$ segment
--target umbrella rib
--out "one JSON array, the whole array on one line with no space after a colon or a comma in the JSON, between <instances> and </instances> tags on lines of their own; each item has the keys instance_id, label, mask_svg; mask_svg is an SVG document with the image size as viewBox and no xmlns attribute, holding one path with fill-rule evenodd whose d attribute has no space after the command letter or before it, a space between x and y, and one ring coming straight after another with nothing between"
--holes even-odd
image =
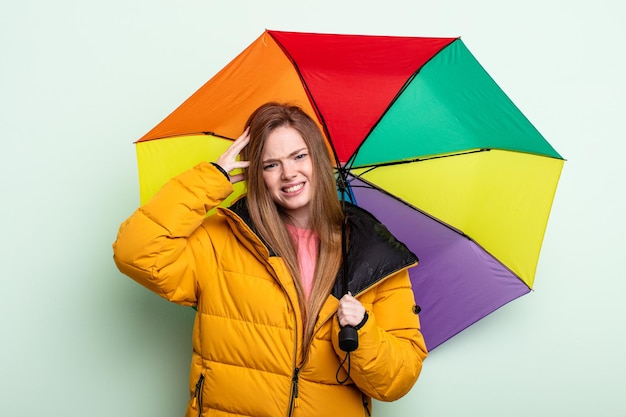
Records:
<instances>
[{"instance_id":1,"label":"umbrella rib","mask_svg":"<svg viewBox=\"0 0 626 417\"><path fill-rule=\"evenodd\" d=\"M483 148L479 149L442 155L436 155L428 157L415 158L386 162L377 163L365 165L359 165L358 168L368 168L363 174L370 172L375 169L381 167L400 165L404 164L427 161L432 160L439 159L456 156L459 156L477 153L490 151L492 148Z\"/></svg>"},{"instance_id":2,"label":"umbrella rib","mask_svg":"<svg viewBox=\"0 0 626 417\"><path fill-rule=\"evenodd\" d=\"M420 209L412 204L390 193L358 175L353 173L348 174L353 178L348 182L351 182L357 179L366 185L350 185L351 188L366 188L378 191L420 213L447 228L451 230L470 241L489 255L498 263L507 270L514 276L524 282L518 274L493 255L473 238L461 230Z\"/></svg>"},{"instance_id":3,"label":"umbrella rib","mask_svg":"<svg viewBox=\"0 0 626 417\"><path fill-rule=\"evenodd\" d=\"M162 136L156 137L146 140L139 140L134 142L135 144L150 141L166 139L176 138L188 136L201 135L208 136L212 136L233 141L236 139L210 131L201 131L199 132L190 132L180 133Z\"/></svg>"},{"instance_id":4,"label":"umbrella rib","mask_svg":"<svg viewBox=\"0 0 626 417\"><path fill-rule=\"evenodd\" d=\"M204 132L200 132L204 135L208 135L221 138L230 140L234 141L236 139L226 136L210 131L202 131Z\"/></svg>"}]
</instances>

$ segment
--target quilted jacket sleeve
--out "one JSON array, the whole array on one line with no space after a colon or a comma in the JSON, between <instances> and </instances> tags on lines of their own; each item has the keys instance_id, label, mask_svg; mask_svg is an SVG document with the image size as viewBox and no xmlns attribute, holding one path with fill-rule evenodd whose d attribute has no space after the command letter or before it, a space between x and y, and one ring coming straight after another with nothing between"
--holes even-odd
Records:
<instances>
[{"instance_id":1,"label":"quilted jacket sleeve","mask_svg":"<svg viewBox=\"0 0 626 417\"><path fill-rule=\"evenodd\" d=\"M203 233L199 227L205 219L208 211L217 205L233 191L232 185L215 167L208 163L202 163L170 180L152 199L138 209L120 226L116 240L113 245L114 260L119 270L144 286L170 301L185 305L196 305L196 269L193 242L196 238L193 233Z\"/></svg>"},{"instance_id":2,"label":"quilted jacket sleeve","mask_svg":"<svg viewBox=\"0 0 626 417\"><path fill-rule=\"evenodd\" d=\"M427 349L420 328L419 319L414 309L415 303L407 269L388 278L376 287L371 306L367 300L363 300L369 317L366 323L359 331L359 346L351 355L350 376L362 392L375 399L382 401L393 401L400 398L410 390L417 380L422 368L422 364L427 355ZM336 339L340 328L338 322L334 320L333 338ZM338 349L338 340L333 340L336 352L341 358L346 354Z\"/></svg>"}]
</instances>

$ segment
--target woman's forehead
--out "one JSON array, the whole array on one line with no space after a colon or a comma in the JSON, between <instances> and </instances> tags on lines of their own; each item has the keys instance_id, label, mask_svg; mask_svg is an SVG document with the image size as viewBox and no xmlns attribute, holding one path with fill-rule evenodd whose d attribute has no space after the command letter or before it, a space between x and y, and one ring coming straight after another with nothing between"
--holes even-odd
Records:
<instances>
[{"instance_id":1,"label":"woman's forehead","mask_svg":"<svg viewBox=\"0 0 626 417\"><path fill-rule=\"evenodd\" d=\"M308 148L301 134L294 128L286 126L282 126L275 129L266 137L262 153L264 159L269 158L281 158L290 156L295 152L309 149Z\"/></svg>"}]
</instances>

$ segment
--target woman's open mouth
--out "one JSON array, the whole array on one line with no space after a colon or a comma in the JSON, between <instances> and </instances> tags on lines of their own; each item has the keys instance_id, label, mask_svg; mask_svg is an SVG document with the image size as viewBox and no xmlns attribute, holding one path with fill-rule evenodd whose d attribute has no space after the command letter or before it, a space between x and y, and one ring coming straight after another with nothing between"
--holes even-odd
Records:
<instances>
[{"instance_id":1,"label":"woman's open mouth","mask_svg":"<svg viewBox=\"0 0 626 417\"><path fill-rule=\"evenodd\" d=\"M305 183L303 182L296 185L291 186L283 188L283 191L286 193L292 193L296 192L300 190L304 187Z\"/></svg>"}]
</instances>

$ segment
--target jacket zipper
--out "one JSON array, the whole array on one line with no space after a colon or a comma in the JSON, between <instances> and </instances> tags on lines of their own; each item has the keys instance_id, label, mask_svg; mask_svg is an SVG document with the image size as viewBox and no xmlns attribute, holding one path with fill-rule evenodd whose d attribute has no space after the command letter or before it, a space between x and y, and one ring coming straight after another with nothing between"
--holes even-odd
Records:
<instances>
[{"instance_id":1,"label":"jacket zipper","mask_svg":"<svg viewBox=\"0 0 626 417\"><path fill-rule=\"evenodd\" d=\"M292 309L294 312L294 319L296 324L295 341L294 339L293 361L294 371L293 373L291 387L291 391L288 410L287 416L290 417L293 415L294 409L298 406L299 386L299 373L302 367L297 365L298 344L298 333L297 329L298 325L298 318L295 313L295 309L292 304Z\"/></svg>"},{"instance_id":2,"label":"jacket zipper","mask_svg":"<svg viewBox=\"0 0 626 417\"><path fill-rule=\"evenodd\" d=\"M367 417L371 417L371 413L369 409L369 405L366 397L365 394L361 393L362 397L362 401L364 409L366 413Z\"/></svg>"},{"instance_id":3,"label":"jacket zipper","mask_svg":"<svg viewBox=\"0 0 626 417\"><path fill-rule=\"evenodd\" d=\"M196 384L192 403L192 407L197 407L198 409L198 417L200 417L202 413L202 391L204 379L205 378L203 374L201 374Z\"/></svg>"},{"instance_id":4,"label":"jacket zipper","mask_svg":"<svg viewBox=\"0 0 626 417\"><path fill-rule=\"evenodd\" d=\"M293 415L294 408L298 407L298 399L299 391L298 384L300 368L295 368L294 373L292 378L291 395L289 405L289 411L288 415L289 417Z\"/></svg>"}]
</instances>

